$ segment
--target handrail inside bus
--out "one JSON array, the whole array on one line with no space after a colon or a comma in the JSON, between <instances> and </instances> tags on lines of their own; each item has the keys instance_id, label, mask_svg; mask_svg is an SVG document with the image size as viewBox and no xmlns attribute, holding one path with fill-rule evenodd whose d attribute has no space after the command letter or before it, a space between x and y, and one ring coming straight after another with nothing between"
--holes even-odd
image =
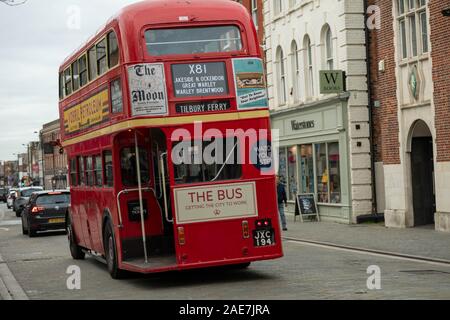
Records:
<instances>
[{"instance_id":1,"label":"handrail inside bus","mask_svg":"<svg viewBox=\"0 0 450 320\"><path fill-rule=\"evenodd\" d=\"M116 199L118 208L119 218L119 227L122 228L123 226L123 222L121 209L120 202L120 196L123 194L127 194L133 192L138 192L140 188L136 188L134 189L127 189L120 191L117 195ZM153 191L156 199L156 192L154 188L149 187L147 188L141 188L140 190L145 191Z\"/></svg>"},{"instance_id":2,"label":"handrail inside bus","mask_svg":"<svg viewBox=\"0 0 450 320\"><path fill-rule=\"evenodd\" d=\"M231 156L236 148L238 144L238 142L236 142L236 143L231 151L228 155L227 158L217 174L214 179L213 179L209 182L215 182L218 178L222 172L229 160Z\"/></svg>"},{"instance_id":3,"label":"handrail inside bus","mask_svg":"<svg viewBox=\"0 0 450 320\"><path fill-rule=\"evenodd\" d=\"M167 152L160 154L161 171L162 181L159 181L162 183L163 187L164 208L165 210L165 218L168 223L173 223L173 219L169 219L168 210L167 200L166 183L165 174L164 157L168 155Z\"/></svg>"}]
</instances>

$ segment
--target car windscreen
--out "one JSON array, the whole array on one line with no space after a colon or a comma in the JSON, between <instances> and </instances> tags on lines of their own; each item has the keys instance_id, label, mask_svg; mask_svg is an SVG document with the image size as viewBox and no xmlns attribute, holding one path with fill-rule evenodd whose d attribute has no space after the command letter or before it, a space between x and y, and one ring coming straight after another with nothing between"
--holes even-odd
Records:
<instances>
[{"instance_id":1,"label":"car windscreen","mask_svg":"<svg viewBox=\"0 0 450 320\"><path fill-rule=\"evenodd\" d=\"M70 194L57 194L53 195L42 195L37 198L36 203L38 205L45 205L64 204L68 204L70 201Z\"/></svg>"},{"instance_id":2,"label":"car windscreen","mask_svg":"<svg viewBox=\"0 0 450 320\"><path fill-rule=\"evenodd\" d=\"M178 28L158 29L150 29L145 32L146 45L149 54L153 56L213 53L233 52L242 50L242 41L239 28L235 26L209 26L205 27Z\"/></svg>"},{"instance_id":3,"label":"car windscreen","mask_svg":"<svg viewBox=\"0 0 450 320\"><path fill-rule=\"evenodd\" d=\"M30 197L32 194L33 193L38 191L42 191L42 189L29 189L21 191L21 197Z\"/></svg>"}]
</instances>

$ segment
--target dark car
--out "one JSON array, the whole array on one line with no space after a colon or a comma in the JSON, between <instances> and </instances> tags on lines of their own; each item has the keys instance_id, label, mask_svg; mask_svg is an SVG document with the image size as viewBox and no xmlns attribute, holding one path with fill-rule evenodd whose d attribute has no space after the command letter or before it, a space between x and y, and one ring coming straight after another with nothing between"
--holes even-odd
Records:
<instances>
[{"instance_id":1,"label":"dark car","mask_svg":"<svg viewBox=\"0 0 450 320\"><path fill-rule=\"evenodd\" d=\"M9 190L6 188L0 188L0 201L2 202L6 202L7 200L7 198L9 194Z\"/></svg>"},{"instance_id":2,"label":"dark car","mask_svg":"<svg viewBox=\"0 0 450 320\"><path fill-rule=\"evenodd\" d=\"M24 235L28 234L31 237L35 237L38 231L48 231L65 230L66 226L66 214L68 210L70 202L70 191L64 190L59 191L42 191L33 193L30 198L22 213L22 230Z\"/></svg>"},{"instance_id":3,"label":"dark car","mask_svg":"<svg viewBox=\"0 0 450 320\"><path fill-rule=\"evenodd\" d=\"M25 188L20 188L16 193L16 198L14 201L13 205L13 209L16 214L17 217L20 217L23 209L28 202L31 195L35 192L41 191L44 189L41 187L27 187Z\"/></svg>"}]
</instances>

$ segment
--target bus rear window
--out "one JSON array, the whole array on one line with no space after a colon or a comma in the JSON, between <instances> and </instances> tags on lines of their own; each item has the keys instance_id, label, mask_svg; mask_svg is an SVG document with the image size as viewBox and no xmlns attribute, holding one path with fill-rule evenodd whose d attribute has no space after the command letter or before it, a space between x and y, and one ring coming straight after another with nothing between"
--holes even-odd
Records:
<instances>
[{"instance_id":1,"label":"bus rear window","mask_svg":"<svg viewBox=\"0 0 450 320\"><path fill-rule=\"evenodd\" d=\"M147 49L150 55L155 56L193 54L214 53L242 51L242 42L239 28L235 26L215 26L213 27L179 28L161 29L146 30L145 34Z\"/></svg>"},{"instance_id":2,"label":"bus rear window","mask_svg":"<svg viewBox=\"0 0 450 320\"><path fill-rule=\"evenodd\" d=\"M237 138L229 138L227 139L214 139L210 142L206 141L188 141L176 142L173 144L172 159L174 166L175 184L188 184L234 180L240 179L242 175L242 160L240 152L240 145Z\"/></svg>"}]
</instances>

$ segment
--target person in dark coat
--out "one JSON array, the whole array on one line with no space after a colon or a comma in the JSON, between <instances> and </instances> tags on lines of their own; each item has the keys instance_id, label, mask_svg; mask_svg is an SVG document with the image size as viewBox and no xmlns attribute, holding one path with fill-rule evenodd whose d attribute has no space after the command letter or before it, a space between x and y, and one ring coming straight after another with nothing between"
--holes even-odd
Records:
<instances>
[{"instance_id":1,"label":"person in dark coat","mask_svg":"<svg viewBox=\"0 0 450 320\"><path fill-rule=\"evenodd\" d=\"M280 176L277 176L277 189L278 209L282 225L282 227L283 231L287 231L287 224L285 215L284 208L287 207L287 196L285 186L281 181Z\"/></svg>"}]
</instances>

